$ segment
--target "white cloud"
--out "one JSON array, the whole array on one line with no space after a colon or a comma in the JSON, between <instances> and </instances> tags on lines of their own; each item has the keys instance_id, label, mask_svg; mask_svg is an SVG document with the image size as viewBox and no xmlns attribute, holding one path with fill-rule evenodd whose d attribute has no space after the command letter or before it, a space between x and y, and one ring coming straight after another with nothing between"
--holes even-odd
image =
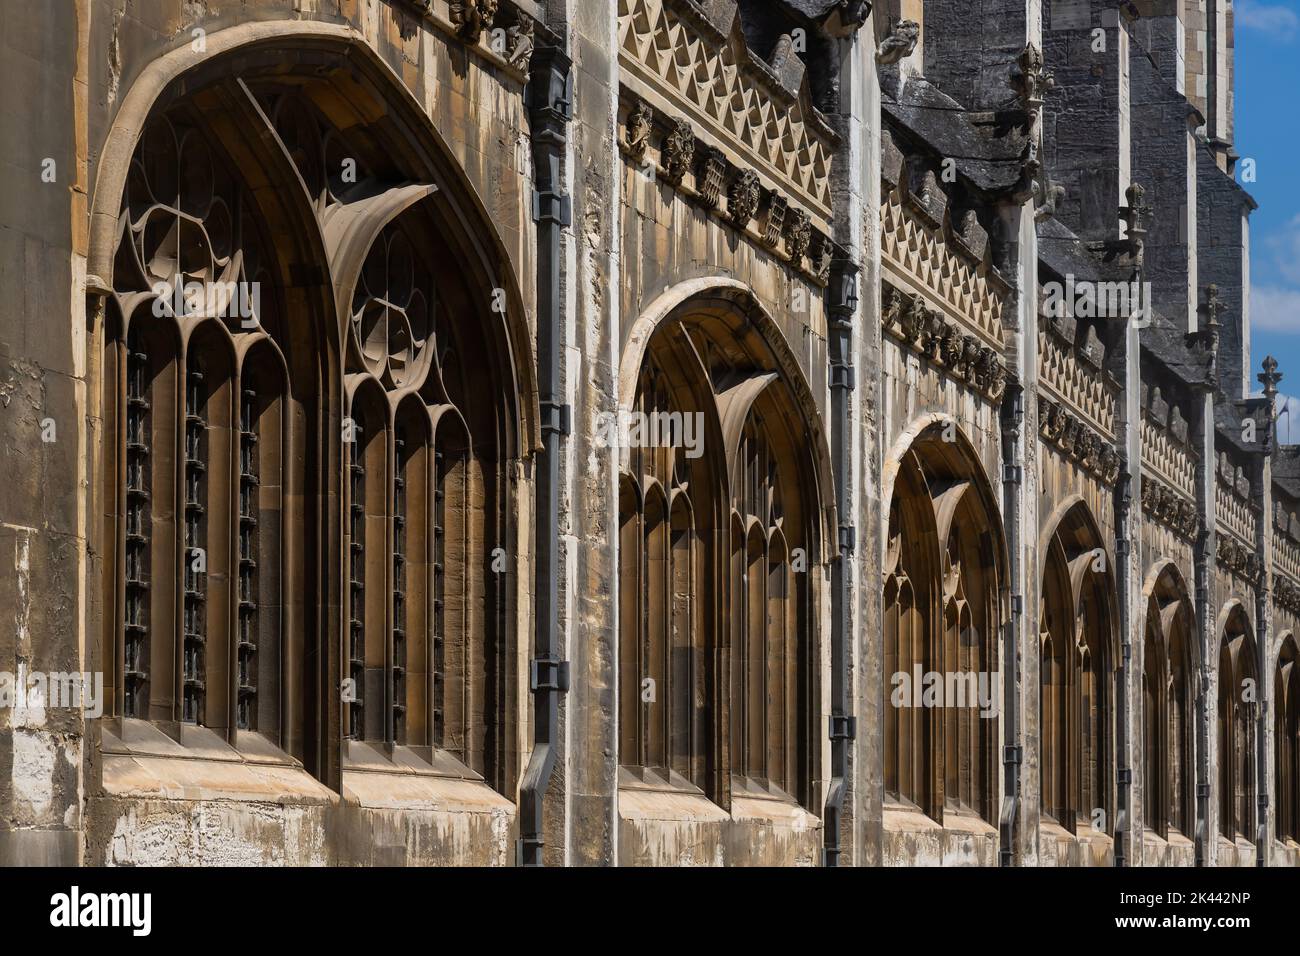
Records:
<instances>
[{"instance_id":1,"label":"white cloud","mask_svg":"<svg viewBox=\"0 0 1300 956\"><path fill-rule=\"evenodd\" d=\"M1295 10L1283 5L1266 3L1259 0L1241 0L1235 8L1234 26L1241 28L1257 30L1271 34L1275 39L1292 40L1300 29L1300 15Z\"/></svg>"},{"instance_id":2,"label":"white cloud","mask_svg":"<svg viewBox=\"0 0 1300 956\"><path fill-rule=\"evenodd\" d=\"M1250 309L1250 320L1252 329L1300 335L1300 289L1281 286L1252 283Z\"/></svg>"}]
</instances>

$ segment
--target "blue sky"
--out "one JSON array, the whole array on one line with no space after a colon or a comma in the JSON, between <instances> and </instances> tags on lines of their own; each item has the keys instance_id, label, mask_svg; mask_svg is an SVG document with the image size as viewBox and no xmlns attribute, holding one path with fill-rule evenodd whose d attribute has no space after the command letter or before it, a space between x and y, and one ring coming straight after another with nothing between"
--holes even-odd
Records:
<instances>
[{"instance_id":1,"label":"blue sky","mask_svg":"<svg viewBox=\"0 0 1300 956\"><path fill-rule=\"evenodd\" d=\"M1284 375L1281 391L1300 397L1300 190L1296 183L1300 173L1300 37L1300 0L1239 0L1235 5L1235 141L1237 152L1256 161L1257 181L1243 184L1260 205L1251 218L1251 261L1252 363L1256 373L1266 355L1274 355ZM1294 440L1300 441L1300 401L1291 401L1296 418ZM1287 421L1282 419L1282 438L1287 438ZM1243 164L1237 166L1239 180Z\"/></svg>"}]
</instances>

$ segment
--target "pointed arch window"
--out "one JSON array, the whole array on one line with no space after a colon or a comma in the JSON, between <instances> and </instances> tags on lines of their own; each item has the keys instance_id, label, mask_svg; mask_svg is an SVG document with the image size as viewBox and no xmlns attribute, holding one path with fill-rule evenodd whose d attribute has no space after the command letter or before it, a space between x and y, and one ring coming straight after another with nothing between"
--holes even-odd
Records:
<instances>
[{"instance_id":1,"label":"pointed arch window","mask_svg":"<svg viewBox=\"0 0 1300 956\"><path fill-rule=\"evenodd\" d=\"M1091 517L1081 504L1067 514L1050 540L1044 564L1042 597L1040 609L1040 720L1039 755L1042 812L1074 834L1092 830L1098 815L1108 823L1113 819L1113 730L1114 668L1112 650L1115 625L1111 564Z\"/></svg>"},{"instance_id":2,"label":"pointed arch window","mask_svg":"<svg viewBox=\"0 0 1300 956\"><path fill-rule=\"evenodd\" d=\"M944 427L935 426L918 437L900 465L890 506L884 585L884 658L885 787L888 798L942 822L946 813L971 813L991 823L995 821L997 733L1000 707L997 653L1002 617L1003 556L995 531L999 518L973 458L943 439Z\"/></svg>"},{"instance_id":3,"label":"pointed arch window","mask_svg":"<svg viewBox=\"0 0 1300 956\"><path fill-rule=\"evenodd\" d=\"M766 342L744 315L711 309L695 317L690 302L651 336L640 370L634 403L614 436L624 462L620 489L619 584L620 761L626 782L638 786L693 786L723 803L739 791L812 805L817 716L812 591L818 542L815 474L806 424Z\"/></svg>"},{"instance_id":4,"label":"pointed arch window","mask_svg":"<svg viewBox=\"0 0 1300 956\"><path fill-rule=\"evenodd\" d=\"M300 758L304 755L301 713L285 701L285 662L302 642L301 618L285 633L283 581L295 572L285 545L283 493L288 464L290 390L279 339L282 328L281 283L266 259L266 224L202 117L183 101L149 120L134 154L121 211L113 293L106 309L103 375L104 409L105 667L109 692L106 711L119 719L147 720L182 742L199 728L240 747L261 737Z\"/></svg>"},{"instance_id":5,"label":"pointed arch window","mask_svg":"<svg viewBox=\"0 0 1300 956\"><path fill-rule=\"evenodd\" d=\"M1274 784L1277 809L1275 833L1279 840L1300 843L1300 764L1296 763L1300 755L1300 657L1294 636L1289 635L1284 639L1278 658L1274 682Z\"/></svg>"},{"instance_id":6,"label":"pointed arch window","mask_svg":"<svg viewBox=\"0 0 1300 956\"><path fill-rule=\"evenodd\" d=\"M1255 662L1255 647L1250 621L1238 605L1230 614L1221 638L1218 659L1218 704L1216 718L1216 733L1218 746L1219 824L1221 835L1232 843L1240 839L1254 843L1256 779L1255 728L1258 687Z\"/></svg>"},{"instance_id":7,"label":"pointed arch window","mask_svg":"<svg viewBox=\"0 0 1300 956\"><path fill-rule=\"evenodd\" d=\"M520 457L526 411L517 328L500 315L496 292L505 280L455 202L427 203L445 159L370 63L352 64L347 95L339 96L339 73L314 69L289 77L279 51L251 47L228 55L229 72L166 91L136 146L123 196L104 343L104 656L114 717L152 723L184 744L189 735L296 759L330 782L351 757L393 761L400 747L404 767L482 778L507 793L517 777L517 668L511 644L515 542L512 472Z\"/></svg>"},{"instance_id":8,"label":"pointed arch window","mask_svg":"<svg viewBox=\"0 0 1300 956\"><path fill-rule=\"evenodd\" d=\"M1169 569L1161 573L1148 600L1144 639L1142 681L1142 787L1144 824L1166 840L1171 830L1190 836L1194 819L1194 769L1192 761L1194 725L1192 672L1193 610L1185 589Z\"/></svg>"}]
</instances>

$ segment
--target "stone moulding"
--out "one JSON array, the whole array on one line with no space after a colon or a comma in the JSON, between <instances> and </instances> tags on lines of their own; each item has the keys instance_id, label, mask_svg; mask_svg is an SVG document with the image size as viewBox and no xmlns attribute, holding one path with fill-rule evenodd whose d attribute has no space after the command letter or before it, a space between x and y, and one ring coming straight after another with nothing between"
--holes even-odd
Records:
<instances>
[{"instance_id":1,"label":"stone moulding","mask_svg":"<svg viewBox=\"0 0 1300 956\"><path fill-rule=\"evenodd\" d=\"M1119 477L1121 462L1118 450L1090 424L1063 404L1041 393L1038 397L1039 433L1042 438L1068 458L1077 463L1107 486L1113 486Z\"/></svg>"},{"instance_id":2,"label":"stone moulding","mask_svg":"<svg viewBox=\"0 0 1300 956\"><path fill-rule=\"evenodd\" d=\"M660 179L748 237L821 286L827 285L834 245L828 230L817 227L814 217L778 190L766 188L758 171L733 164L725 151L698 137L690 119L672 115L655 96L623 88L622 130L618 140L621 152L637 168ZM652 159L658 141L658 162Z\"/></svg>"},{"instance_id":3,"label":"stone moulding","mask_svg":"<svg viewBox=\"0 0 1300 956\"><path fill-rule=\"evenodd\" d=\"M1300 586L1283 577L1276 577L1274 585L1274 600L1276 605L1295 614L1300 614Z\"/></svg>"},{"instance_id":4,"label":"stone moulding","mask_svg":"<svg viewBox=\"0 0 1300 956\"><path fill-rule=\"evenodd\" d=\"M1195 501L1173 490L1150 475L1144 475L1142 481L1142 510L1154 520L1164 525L1186 540L1194 542L1201 528L1201 522Z\"/></svg>"},{"instance_id":5,"label":"stone moulding","mask_svg":"<svg viewBox=\"0 0 1300 956\"><path fill-rule=\"evenodd\" d=\"M797 91L787 89L770 66L748 49L733 0L709 0L708 9L690 0L618 0L618 43L624 83L637 94L651 100L659 112L683 114L725 152L734 165L756 171L770 187L786 192L808 211L818 229L828 232L832 213L830 171L839 137L814 108L806 75L800 78Z\"/></svg>"},{"instance_id":6,"label":"stone moulding","mask_svg":"<svg viewBox=\"0 0 1300 956\"><path fill-rule=\"evenodd\" d=\"M1252 584L1259 584L1262 580L1263 565L1260 557L1255 551L1229 536L1221 535L1218 539L1216 559L1220 568L1236 574Z\"/></svg>"},{"instance_id":7,"label":"stone moulding","mask_svg":"<svg viewBox=\"0 0 1300 956\"><path fill-rule=\"evenodd\" d=\"M928 307L921 295L909 294L886 285L882 323L885 332L901 342L908 349L928 362L944 369L957 381L969 385L991 401L998 401L1004 393L1008 376L1004 360L1000 352L946 319L941 313Z\"/></svg>"},{"instance_id":8,"label":"stone moulding","mask_svg":"<svg viewBox=\"0 0 1300 956\"><path fill-rule=\"evenodd\" d=\"M394 7L403 8L421 20L460 42L468 50L490 62L523 84L527 83L537 21L525 7L506 0L396 0ZM506 39L503 49L493 42L493 31L500 27ZM514 12L512 17L501 16L508 10Z\"/></svg>"}]
</instances>

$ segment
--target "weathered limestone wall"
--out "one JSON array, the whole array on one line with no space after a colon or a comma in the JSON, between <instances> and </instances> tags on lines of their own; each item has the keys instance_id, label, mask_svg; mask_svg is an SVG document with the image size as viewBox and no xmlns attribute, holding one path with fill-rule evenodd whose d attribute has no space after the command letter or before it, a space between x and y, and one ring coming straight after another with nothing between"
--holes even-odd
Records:
<instances>
[{"instance_id":1,"label":"weathered limestone wall","mask_svg":"<svg viewBox=\"0 0 1300 956\"><path fill-rule=\"evenodd\" d=\"M165 742L118 740L105 731L100 746L87 753L84 861L94 864L225 862L305 864L514 864L517 835L515 794L498 795L483 783L428 778L372 767L345 768L341 795L325 788L302 769L239 764L193 752L180 759L157 757ZM227 43L232 29L249 39L259 23L278 21L273 34L292 43L292 34L319 24L346 34L376 53L390 69L395 90L403 87L419 103L467 181L471 199L489 218L506 253L499 267L512 273L532 315L536 272L531 202L532 171L522 81L481 45L475 50L415 14L403 3L379 4L361 1L261 0L257 3L97 0L89 8L88 69L89 183L96 181L96 159L130 88L164 53L189 46L195 64ZM531 634L531 481L526 463L515 463L516 496L523 503L518 554L510 556L520 643L516 648L521 673L527 673L527 636ZM531 739L526 679L520 685L517 766L522 764ZM43 641L54 651L76 628L42 624ZM97 643L102 627L97 602L86 619L87 631ZM44 484L55 488L77 472L71 463ZM95 363L97 340L77 358ZM67 277L49 289L71 287ZM63 787L75 804L75 786ZM434 11L446 23L445 8Z\"/></svg>"},{"instance_id":2,"label":"weathered limestone wall","mask_svg":"<svg viewBox=\"0 0 1300 956\"><path fill-rule=\"evenodd\" d=\"M0 9L0 33L3 37L0 77L7 105L0 117L0 134L11 146L0 213L0 406L0 592L0 669L22 687L32 673L85 671L87 590L95 572L85 532L89 390L93 388L85 355L86 321L83 294L87 232L88 150L86 132L88 101L86 62L90 3L63 0L34 7L6 2ZM82 823L81 795L85 726L80 709L47 707L49 698L9 701L0 711L0 864L77 864Z\"/></svg>"},{"instance_id":3,"label":"weathered limestone wall","mask_svg":"<svg viewBox=\"0 0 1300 956\"><path fill-rule=\"evenodd\" d=\"M599 415L617 410L621 330L631 319L620 291L627 288L619 211L621 162L617 146L618 69L615 7L569 0L566 15L574 67L575 111L570 140L569 174L576 205L565 263L566 351L566 392L573 404L574 434L568 439L564 464L567 493L561 504L565 574L561 609L573 677L564 707L564 760L553 787L564 794L564 814L550 814L553 821L565 820L566 830L554 834L574 866L618 863L620 830L617 815L618 728L617 637L618 594L617 551L619 462L616 449L598 444Z\"/></svg>"}]
</instances>

